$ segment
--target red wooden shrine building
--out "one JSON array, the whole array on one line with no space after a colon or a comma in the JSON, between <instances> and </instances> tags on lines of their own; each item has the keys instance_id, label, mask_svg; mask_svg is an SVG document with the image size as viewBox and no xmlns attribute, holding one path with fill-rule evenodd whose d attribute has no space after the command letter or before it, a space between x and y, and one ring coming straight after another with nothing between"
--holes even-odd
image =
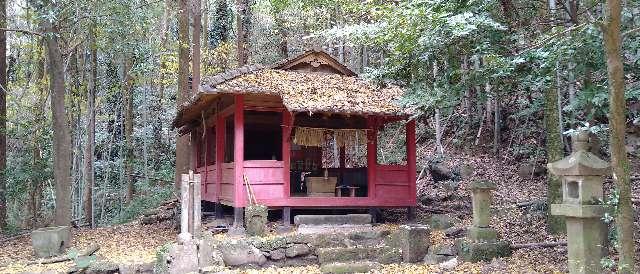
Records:
<instances>
[{"instance_id":1,"label":"red wooden shrine building","mask_svg":"<svg viewBox=\"0 0 640 274\"><path fill-rule=\"evenodd\" d=\"M355 73L323 51L312 50L270 66L246 66L209 77L204 77L200 89L189 102L180 108L172 124L182 134L189 134L193 151L191 163L192 168L202 175L202 196L204 200L240 209L247 205L246 187L242 178L246 175L258 202L271 208L359 208L414 207L416 203L416 170L415 121L409 120L409 112L400 108L396 102L402 95L403 90L394 86L382 88L358 78ZM406 145L406 162L399 164L378 164L378 131L391 122L400 123L406 132L402 138Z\"/></svg>"}]
</instances>

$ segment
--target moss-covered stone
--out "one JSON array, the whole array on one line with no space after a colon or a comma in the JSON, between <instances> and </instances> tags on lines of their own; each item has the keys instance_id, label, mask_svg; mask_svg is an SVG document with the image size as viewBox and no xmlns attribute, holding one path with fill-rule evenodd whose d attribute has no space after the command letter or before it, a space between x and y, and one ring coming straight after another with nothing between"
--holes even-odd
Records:
<instances>
[{"instance_id":1,"label":"moss-covered stone","mask_svg":"<svg viewBox=\"0 0 640 274\"><path fill-rule=\"evenodd\" d=\"M510 244L505 241L501 241L490 243L474 243L461 239L456 242L460 258L464 261L470 262L489 261L494 258L502 257L506 257L511 255L511 251Z\"/></svg>"},{"instance_id":2,"label":"moss-covered stone","mask_svg":"<svg viewBox=\"0 0 640 274\"><path fill-rule=\"evenodd\" d=\"M245 208L245 221L246 233L251 236L261 236L265 234L266 225L267 221L268 209L266 206L260 205L250 205Z\"/></svg>"}]
</instances>

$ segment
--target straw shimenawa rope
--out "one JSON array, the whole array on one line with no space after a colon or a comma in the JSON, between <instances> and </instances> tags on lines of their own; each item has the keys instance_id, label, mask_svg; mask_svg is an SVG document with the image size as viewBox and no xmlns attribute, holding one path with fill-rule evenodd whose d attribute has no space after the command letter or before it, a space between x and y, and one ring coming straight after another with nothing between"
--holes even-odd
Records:
<instances>
[{"instance_id":1,"label":"straw shimenawa rope","mask_svg":"<svg viewBox=\"0 0 640 274\"><path fill-rule=\"evenodd\" d=\"M319 147L322 146L325 141L325 134L328 133L332 134L336 142L337 147L344 147L347 145L357 146L358 145L366 144L366 130L362 129L332 129L320 128L300 127L296 127L295 135L293 142L298 145Z\"/></svg>"}]
</instances>

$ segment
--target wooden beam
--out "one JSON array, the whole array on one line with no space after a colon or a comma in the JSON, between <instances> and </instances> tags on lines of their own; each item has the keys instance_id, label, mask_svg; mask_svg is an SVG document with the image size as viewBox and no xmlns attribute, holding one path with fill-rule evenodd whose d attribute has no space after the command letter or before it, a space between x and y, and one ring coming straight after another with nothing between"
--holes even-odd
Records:
<instances>
[{"instance_id":1,"label":"wooden beam","mask_svg":"<svg viewBox=\"0 0 640 274\"><path fill-rule=\"evenodd\" d=\"M368 197L375 198L376 194L376 188L375 190L376 182L377 156L377 130L376 117L370 116L367 119L367 128L369 129L367 132L367 171Z\"/></svg>"},{"instance_id":2,"label":"wooden beam","mask_svg":"<svg viewBox=\"0 0 640 274\"><path fill-rule=\"evenodd\" d=\"M221 192L222 174L223 170L222 169L222 164L224 160L225 146L225 130L226 132L225 118L217 114L215 123L216 139L216 151L215 149L216 155L216 200L219 204Z\"/></svg>"},{"instance_id":3,"label":"wooden beam","mask_svg":"<svg viewBox=\"0 0 640 274\"><path fill-rule=\"evenodd\" d=\"M244 207L246 203L244 189L244 183L243 179L244 171L244 99L242 94L235 95L234 112L234 172L235 176L234 185L234 207Z\"/></svg>"},{"instance_id":4,"label":"wooden beam","mask_svg":"<svg viewBox=\"0 0 640 274\"><path fill-rule=\"evenodd\" d=\"M290 178L290 149L291 145L290 140L291 133L293 126L293 121L292 114L286 110L282 112L282 125L283 123L282 132L282 150L283 172L283 178L284 182L283 193L283 197L287 198L290 197L290 189L291 185Z\"/></svg>"},{"instance_id":5,"label":"wooden beam","mask_svg":"<svg viewBox=\"0 0 640 274\"><path fill-rule=\"evenodd\" d=\"M406 125L406 136L407 158L407 173L409 185L409 199L415 204L417 200L416 195L416 145L415 124L415 120L410 120Z\"/></svg>"}]
</instances>

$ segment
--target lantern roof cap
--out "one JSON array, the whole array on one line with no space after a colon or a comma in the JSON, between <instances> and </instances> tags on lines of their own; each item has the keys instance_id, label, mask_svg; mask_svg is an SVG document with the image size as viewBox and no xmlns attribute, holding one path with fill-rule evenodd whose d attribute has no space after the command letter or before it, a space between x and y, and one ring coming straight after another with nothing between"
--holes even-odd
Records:
<instances>
[{"instance_id":1,"label":"lantern roof cap","mask_svg":"<svg viewBox=\"0 0 640 274\"><path fill-rule=\"evenodd\" d=\"M589 131L585 130L580 130L572 133L573 148L573 152L567 157L547 165L550 172L558 176L601 176L611 174L611 167L609 163L601 159L594 154L588 151L590 138Z\"/></svg>"}]
</instances>

